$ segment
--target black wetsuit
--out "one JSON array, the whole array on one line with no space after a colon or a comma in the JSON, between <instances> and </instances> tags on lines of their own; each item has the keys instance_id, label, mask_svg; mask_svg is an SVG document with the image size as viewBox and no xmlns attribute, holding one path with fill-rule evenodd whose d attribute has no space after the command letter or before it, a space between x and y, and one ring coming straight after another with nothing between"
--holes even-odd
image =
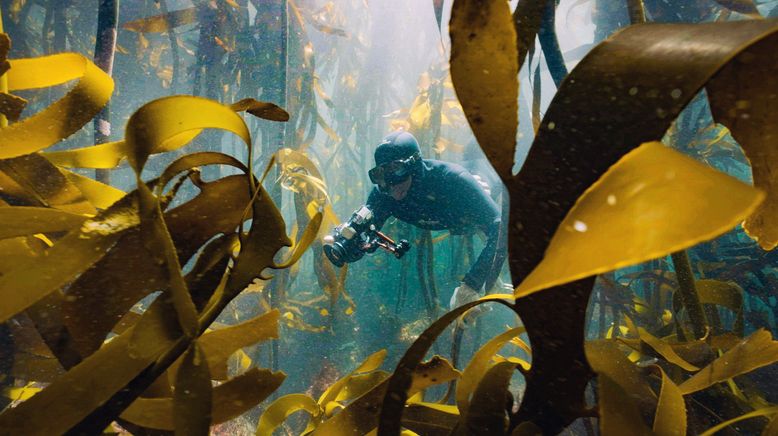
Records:
<instances>
[{"instance_id":1,"label":"black wetsuit","mask_svg":"<svg viewBox=\"0 0 778 436\"><path fill-rule=\"evenodd\" d=\"M453 235L471 232L477 229L485 232L487 243L476 261L465 276L463 282L478 292L485 283L487 291L494 283L499 273L505 258L504 250L498 249L501 226L501 215L498 206L486 193L470 173L460 165L441 161L423 159L420 170L414 173L412 182L406 197L399 201L394 200L389 194L382 193L375 187L371 192L367 201L367 207L373 211L375 224L379 230L390 216L394 216L403 221L424 229L437 230L449 230Z\"/></svg>"}]
</instances>

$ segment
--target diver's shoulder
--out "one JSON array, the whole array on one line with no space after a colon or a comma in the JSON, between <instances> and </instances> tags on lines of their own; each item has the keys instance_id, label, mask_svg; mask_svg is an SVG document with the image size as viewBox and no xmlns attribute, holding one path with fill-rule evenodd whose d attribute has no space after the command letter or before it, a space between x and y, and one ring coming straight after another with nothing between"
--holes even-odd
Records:
<instances>
[{"instance_id":1,"label":"diver's shoulder","mask_svg":"<svg viewBox=\"0 0 778 436\"><path fill-rule=\"evenodd\" d=\"M452 176L459 176L462 174L469 174L466 169L462 166L456 163L432 159L424 159L424 163L425 163L429 171L440 174Z\"/></svg>"}]
</instances>

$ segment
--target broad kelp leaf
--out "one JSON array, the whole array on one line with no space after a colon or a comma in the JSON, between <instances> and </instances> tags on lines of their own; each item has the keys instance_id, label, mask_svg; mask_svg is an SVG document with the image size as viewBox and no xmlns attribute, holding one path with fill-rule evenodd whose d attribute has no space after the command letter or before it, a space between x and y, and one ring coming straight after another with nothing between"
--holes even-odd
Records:
<instances>
[{"instance_id":1,"label":"broad kelp leaf","mask_svg":"<svg viewBox=\"0 0 778 436\"><path fill-rule=\"evenodd\" d=\"M414 402L407 405L404 413L402 425L415 432L428 436L449 436L459 421L459 414L456 406L424 402Z\"/></svg>"},{"instance_id":2,"label":"broad kelp leaf","mask_svg":"<svg viewBox=\"0 0 778 436\"><path fill-rule=\"evenodd\" d=\"M66 325L73 334L81 354L85 356L95 351L100 345L118 318L128 311L135 303L149 293L164 286L165 282L162 268L147 255L143 247L139 229L135 228L128 231L94 268L83 273L68 289L68 297L63 306ZM180 257L183 263L212 237L220 233L229 233L239 225L246 204L250 199L247 177L235 175L202 185L200 195L180 206L165 212L165 219L169 226ZM127 271L144 271L144 274L128 274Z\"/></svg>"},{"instance_id":3,"label":"broad kelp leaf","mask_svg":"<svg viewBox=\"0 0 778 436\"><path fill-rule=\"evenodd\" d=\"M0 159L15 157L39 151L52 145L76 132L99 112L108 101L113 91L114 84L112 78L85 57L74 53L64 53L36 58L12 60L8 76L8 89L12 91L50 87L78 79L76 86L62 98L36 114L0 130Z\"/></svg>"},{"instance_id":4,"label":"broad kelp leaf","mask_svg":"<svg viewBox=\"0 0 778 436\"><path fill-rule=\"evenodd\" d=\"M0 160L0 186L2 190L3 197L13 204L40 207L50 207L73 213L85 215L94 215L97 211L87 200L81 191L69 181L66 175L44 158L37 154L29 154L15 158Z\"/></svg>"},{"instance_id":5,"label":"broad kelp leaf","mask_svg":"<svg viewBox=\"0 0 778 436\"><path fill-rule=\"evenodd\" d=\"M508 390L511 378L516 370L516 364L509 362L501 362L490 367L479 382L465 416L460 428L466 434L498 435L505 434L509 423L508 413L510 409L506 409L507 404L512 404L513 394Z\"/></svg>"},{"instance_id":6,"label":"broad kelp leaf","mask_svg":"<svg viewBox=\"0 0 778 436\"><path fill-rule=\"evenodd\" d=\"M723 422L711 428L700 434L700 436L712 436L718 432L731 425L746 419L757 417L769 416L773 416L771 423L767 425L773 429L774 429L773 424L776 418L775 417L778 413L778 406L772 406L753 411L732 419ZM773 436L774 433L763 432L762 436Z\"/></svg>"},{"instance_id":7,"label":"broad kelp leaf","mask_svg":"<svg viewBox=\"0 0 778 436\"><path fill-rule=\"evenodd\" d=\"M135 210L135 196L128 196L121 201L95 217L85 221L80 228L72 231L58 241L47 251L47 255L39 259L23 259L0 278L0 295L4 302L0 310L0 323L35 303L50 293L59 289L99 261L121 236L128 229L138 224L138 217ZM45 271L45 274L31 274L30 271Z\"/></svg>"},{"instance_id":8,"label":"broad kelp leaf","mask_svg":"<svg viewBox=\"0 0 778 436\"><path fill-rule=\"evenodd\" d=\"M75 186L92 205L98 209L106 209L126 195L126 192L84 176L60 168L60 172L62 172L70 183Z\"/></svg>"},{"instance_id":9,"label":"broad kelp leaf","mask_svg":"<svg viewBox=\"0 0 778 436\"><path fill-rule=\"evenodd\" d=\"M157 356L174 345L174 341L161 336L155 341L149 341L140 345L143 349L142 357L136 357L129 354L129 346L133 328L108 342L98 351L86 359L27 401L0 414L0 427L12 434L62 434L78 423L126 385L156 360ZM155 303L144 314L139 324L146 323L157 324L165 319L157 315L163 305ZM41 419L41 413L58 419Z\"/></svg>"},{"instance_id":10,"label":"broad kelp leaf","mask_svg":"<svg viewBox=\"0 0 778 436\"><path fill-rule=\"evenodd\" d=\"M318 400L318 404L323 407L330 402L335 400L345 385L349 382L350 378L358 374L368 373L377 369L381 366L386 356L387 352L384 348L370 355L353 371L346 376L340 379L328 387L322 394Z\"/></svg>"},{"instance_id":11,"label":"broad kelp leaf","mask_svg":"<svg viewBox=\"0 0 778 436\"><path fill-rule=\"evenodd\" d=\"M686 407L683 396L677 385L673 382L661 368L657 367L661 373L662 383L656 412L653 425L653 433L659 435L670 435L685 436L687 428Z\"/></svg>"},{"instance_id":12,"label":"broad kelp leaf","mask_svg":"<svg viewBox=\"0 0 778 436\"><path fill-rule=\"evenodd\" d=\"M511 177L518 120L518 63L516 53L517 38L508 3L502 2L481 2L473 0L455 0L452 9L450 25L451 47L450 65L452 79L457 95L476 138L498 174L505 181Z\"/></svg>"},{"instance_id":13,"label":"broad kelp leaf","mask_svg":"<svg viewBox=\"0 0 778 436\"><path fill-rule=\"evenodd\" d=\"M517 36L517 56L519 69L524 64L528 51L535 45L535 40L542 24L542 18L545 8L550 4L544 0L525 0L518 3L513 14L514 25Z\"/></svg>"},{"instance_id":14,"label":"broad kelp leaf","mask_svg":"<svg viewBox=\"0 0 778 436\"><path fill-rule=\"evenodd\" d=\"M672 346L663 340L654 336L644 329L638 326L637 330L640 340L644 342L654 350L667 361L676 365L687 371L695 372L701 369L691 364L679 356L675 351Z\"/></svg>"},{"instance_id":15,"label":"broad kelp leaf","mask_svg":"<svg viewBox=\"0 0 778 436\"><path fill-rule=\"evenodd\" d=\"M248 174L249 170L243 163L231 156L223 153L215 152L197 152L185 155L177 159L168 166L159 177L155 185L155 193L160 194L167 184L180 174L191 170L198 167L203 167L211 165L221 165L230 166L241 170L244 174Z\"/></svg>"},{"instance_id":16,"label":"broad kelp leaf","mask_svg":"<svg viewBox=\"0 0 778 436\"><path fill-rule=\"evenodd\" d=\"M385 380L358 398L332 417L316 427L313 435L336 436L360 436L370 432L378 425L378 412L386 403L385 398L388 393L389 379ZM447 360L435 355L430 361L421 363L413 370L410 377L408 395L411 396L433 385L449 382L460 375Z\"/></svg>"},{"instance_id":17,"label":"broad kelp leaf","mask_svg":"<svg viewBox=\"0 0 778 436\"><path fill-rule=\"evenodd\" d=\"M470 303L465 304L445 314L437 320L424 331L405 352L392 375L387 382L386 392L383 399L378 425L380 435L393 435L398 433L405 403L411 392L414 372L423 358L432 346L433 343L446 327L473 307L489 302L497 302L509 306L511 305L503 300L511 300L513 296L505 294L492 294Z\"/></svg>"},{"instance_id":18,"label":"broad kelp leaf","mask_svg":"<svg viewBox=\"0 0 778 436\"><path fill-rule=\"evenodd\" d=\"M278 320L281 312L275 309L271 311L239 324L216 330L207 333L198 338L196 342L200 345L212 374L212 378L216 380L223 380L227 378L227 359L235 352L242 348L270 339L278 339Z\"/></svg>"},{"instance_id":19,"label":"broad kelp leaf","mask_svg":"<svg viewBox=\"0 0 778 436\"><path fill-rule=\"evenodd\" d=\"M257 436L271 435L275 429L279 427L291 414L301 410L306 411L311 417L311 419L316 419L323 412L318 403L308 396L303 394L290 394L277 399L268 406L260 417L256 431Z\"/></svg>"},{"instance_id":20,"label":"broad kelp leaf","mask_svg":"<svg viewBox=\"0 0 778 436\"><path fill-rule=\"evenodd\" d=\"M723 354L723 355L701 370L689 379L678 386L684 395L698 391L761 367L778 361L778 341L773 341L771 333L763 329L760 329Z\"/></svg>"},{"instance_id":21,"label":"broad kelp leaf","mask_svg":"<svg viewBox=\"0 0 778 436\"><path fill-rule=\"evenodd\" d=\"M630 393L623 388L619 383L604 373L599 373L598 378L598 399L599 421L600 430L603 435L625 435L648 436L653 434L641 417L640 412Z\"/></svg>"},{"instance_id":22,"label":"broad kelp leaf","mask_svg":"<svg viewBox=\"0 0 778 436\"><path fill-rule=\"evenodd\" d=\"M285 122L289 120L290 116L285 110L271 102L265 102L256 100L252 98L246 98L230 105L231 109L237 112L242 112L244 111L259 118L268 120Z\"/></svg>"},{"instance_id":23,"label":"broad kelp leaf","mask_svg":"<svg viewBox=\"0 0 778 436\"><path fill-rule=\"evenodd\" d=\"M246 372L227 381L213 388L213 407L211 411L211 424L218 424L236 418L267 398L274 391L279 387L285 378L284 374L280 372L272 372L265 369L251 368ZM173 398L139 398L121 415L122 419L143 427L164 430L174 430L173 415Z\"/></svg>"},{"instance_id":24,"label":"broad kelp leaf","mask_svg":"<svg viewBox=\"0 0 778 436\"><path fill-rule=\"evenodd\" d=\"M213 405L212 390L210 375L204 355L197 342L193 342L183 356L183 361L176 377L173 401L173 417L176 434L185 435L208 436L211 423L211 413Z\"/></svg>"},{"instance_id":25,"label":"broad kelp leaf","mask_svg":"<svg viewBox=\"0 0 778 436\"><path fill-rule=\"evenodd\" d=\"M525 296L545 288L663 256L722 234L747 217L764 198L764 194L729 176L714 170L656 142L643 145L627 154L582 195L562 223L550 243L544 260L516 289L516 297Z\"/></svg>"},{"instance_id":26,"label":"broad kelp leaf","mask_svg":"<svg viewBox=\"0 0 778 436\"><path fill-rule=\"evenodd\" d=\"M735 314L736 318L732 328L732 331L742 336L744 325L744 314L742 309L744 292L742 288L735 283L709 279L705 279L695 281L695 286L701 304L714 304L729 309ZM673 293L673 307L677 313L681 307L681 297L679 293Z\"/></svg>"},{"instance_id":27,"label":"broad kelp leaf","mask_svg":"<svg viewBox=\"0 0 778 436\"><path fill-rule=\"evenodd\" d=\"M340 403L348 402L363 395L375 387L382 382L389 376L388 372L379 370L365 374L359 374L350 376L348 382L344 384L334 401ZM324 404L325 410L329 404Z\"/></svg>"},{"instance_id":28,"label":"broad kelp leaf","mask_svg":"<svg viewBox=\"0 0 778 436\"><path fill-rule=\"evenodd\" d=\"M143 242L151 254L161 260L167 269L170 294L183 330L188 337L194 337L198 328L197 312L185 281L182 275L181 268L169 230L163 217L159 200L149 189L141 179L141 174L150 154L167 141L189 131L195 131L206 128L218 128L232 132L239 136L250 150L251 146L250 134L243 120L229 108L211 100L186 96L174 96L156 100L146 104L132 114L127 124L125 137L129 163L136 174L142 232L147 232ZM249 173L249 178L253 185L253 176Z\"/></svg>"},{"instance_id":29,"label":"broad kelp leaf","mask_svg":"<svg viewBox=\"0 0 778 436\"><path fill-rule=\"evenodd\" d=\"M68 231L79 227L89 217L71 213L52 208L34 207L0 207L0 239L51 232L64 231Z\"/></svg>"},{"instance_id":30,"label":"broad kelp leaf","mask_svg":"<svg viewBox=\"0 0 778 436\"><path fill-rule=\"evenodd\" d=\"M525 332L524 327L517 327L511 329L496 336L491 339L480 348L473 356L463 372L461 377L456 386L456 403L461 415L466 416L469 409L470 401L470 397L475 390L481 380L492 365L491 361L493 357L504 345L517 336Z\"/></svg>"},{"instance_id":31,"label":"broad kelp leaf","mask_svg":"<svg viewBox=\"0 0 778 436\"><path fill-rule=\"evenodd\" d=\"M624 353L619 350L616 342L612 341L599 340L586 343L586 357L592 368L597 374L606 376L615 383L621 386L623 391L629 398L630 402L640 405L641 409L655 410L657 397L641 374L637 366L628 361Z\"/></svg>"},{"instance_id":32,"label":"broad kelp leaf","mask_svg":"<svg viewBox=\"0 0 778 436\"><path fill-rule=\"evenodd\" d=\"M156 33L167 32L174 28L193 23L197 21L197 7L190 7L163 14L124 23L122 26L123 29L135 32L150 33Z\"/></svg>"}]
</instances>

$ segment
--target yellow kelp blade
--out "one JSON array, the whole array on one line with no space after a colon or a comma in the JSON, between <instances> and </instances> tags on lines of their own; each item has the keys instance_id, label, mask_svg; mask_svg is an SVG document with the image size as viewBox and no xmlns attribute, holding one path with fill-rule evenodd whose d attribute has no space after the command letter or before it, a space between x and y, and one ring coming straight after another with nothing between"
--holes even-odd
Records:
<instances>
[{"instance_id":1,"label":"yellow kelp blade","mask_svg":"<svg viewBox=\"0 0 778 436\"><path fill-rule=\"evenodd\" d=\"M26 207L17 206L13 207L0 207L0 239L18 236L32 235L38 233L42 233L69 230L78 227L89 217L50 208Z\"/></svg>"},{"instance_id":2,"label":"yellow kelp blade","mask_svg":"<svg viewBox=\"0 0 778 436\"><path fill-rule=\"evenodd\" d=\"M725 65L707 85L708 96L714 119L729 128L732 135L739 143L750 163L755 186L767 192L767 198L744 223L744 231L765 250L770 250L778 246L778 223L775 218L778 214L778 150L775 146L775 139L778 135L778 102L774 96L775 91L778 87L778 59L774 56L777 36L762 40L748 47L733 60ZM717 0L731 5L750 2L748 0Z\"/></svg>"},{"instance_id":3,"label":"yellow kelp blade","mask_svg":"<svg viewBox=\"0 0 778 436\"><path fill-rule=\"evenodd\" d=\"M451 47L450 65L452 80L457 94L475 136L498 174L504 181L510 178L514 159L516 131L518 126L518 70L516 33L508 3L500 1L455 0L452 8L450 25Z\"/></svg>"},{"instance_id":4,"label":"yellow kelp blade","mask_svg":"<svg viewBox=\"0 0 778 436\"><path fill-rule=\"evenodd\" d=\"M106 209L126 195L126 193L116 188L87 177L59 168L60 172L63 173L67 180L79 189L83 195L95 208L102 209Z\"/></svg>"},{"instance_id":5,"label":"yellow kelp blade","mask_svg":"<svg viewBox=\"0 0 778 436\"><path fill-rule=\"evenodd\" d=\"M96 115L108 101L113 91L114 83L109 76L85 57L75 53L65 53L38 58L13 60L8 75L9 90L17 90L41 88L62 84L75 79L80 79L75 87L62 98L35 115L0 130L0 158L8 158L31 153L44 149L73 134Z\"/></svg>"},{"instance_id":6,"label":"yellow kelp blade","mask_svg":"<svg viewBox=\"0 0 778 436\"><path fill-rule=\"evenodd\" d=\"M277 310L273 310L243 323L206 333L197 339L205 354L205 358L212 373L212 379L223 380L227 378L227 360L233 353L242 348L273 338L278 338L278 320L281 313Z\"/></svg>"},{"instance_id":7,"label":"yellow kelp blade","mask_svg":"<svg viewBox=\"0 0 778 436\"><path fill-rule=\"evenodd\" d=\"M234 418L249 410L265 399L280 386L285 377L284 373L278 372L274 373L265 369L252 368L245 373L231 379L213 389L212 425L218 424ZM133 423L144 427L163 430L174 430L173 415L173 398L138 398L126 411L122 413L121 417Z\"/></svg>"},{"instance_id":8,"label":"yellow kelp blade","mask_svg":"<svg viewBox=\"0 0 778 436\"><path fill-rule=\"evenodd\" d=\"M543 260L514 292L517 298L554 286L666 255L720 235L735 226L751 213L764 197L763 193L724 174L714 170L656 142L644 144L626 155L610 169L580 197L558 228L547 249Z\"/></svg>"},{"instance_id":9,"label":"yellow kelp blade","mask_svg":"<svg viewBox=\"0 0 778 436\"><path fill-rule=\"evenodd\" d=\"M183 435L208 435L211 422L211 417L213 394L208 366L204 361L204 355L197 342L193 342L183 356L183 362L180 367L176 378L173 402L173 417L176 433Z\"/></svg>"},{"instance_id":10,"label":"yellow kelp blade","mask_svg":"<svg viewBox=\"0 0 778 436\"><path fill-rule=\"evenodd\" d=\"M311 417L311 419L316 419L322 412L318 403L306 395L300 394L291 394L280 398L267 407L261 416L256 431L256 435L261 436L272 435L274 430L280 426L292 413L302 410L306 411Z\"/></svg>"},{"instance_id":11,"label":"yellow kelp blade","mask_svg":"<svg viewBox=\"0 0 778 436\"><path fill-rule=\"evenodd\" d=\"M154 33L166 32L177 27L194 23L197 19L197 7L190 7L151 17L131 21L122 25L122 28L133 32Z\"/></svg>"},{"instance_id":12,"label":"yellow kelp blade","mask_svg":"<svg viewBox=\"0 0 778 436\"><path fill-rule=\"evenodd\" d=\"M523 327L513 328L494 337L481 347L474 355L463 372L461 377L456 387L456 403L461 415L465 415L470 403L470 397L477 387L479 382L492 365L491 362L493 356L507 343L512 339L526 331Z\"/></svg>"},{"instance_id":13,"label":"yellow kelp blade","mask_svg":"<svg viewBox=\"0 0 778 436\"><path fill-rule=\"evenodd\" d=\"M769 430L775 430L775 418L778 414L778 406L772 406L753 411L732 419L725 421L720 424L715 426L700 434L700 436L712 436L723 429L731 425L746 419L757 417L770 416L774 417L768 425ZM771 433L766 431L762 434L765 436L772 436L776 433Z\"/></svg>"},{"instance_id":14,"label":"yellow kelp blade","mask_svg":"<svg viewBox=\"0 0 778 436\"><path fill-rule=\"evenodd\" d=\"M4 302L0 307L0 322L4 321L70 282L103 257L125 231L138 224L138 218L133 205L133 198L128 196L125 201L91 219L85 221L81 227L70 232L47 251L47 255L41 258L28 258L21 261L0 278L0 296ZM45 271L45 274L36 274L35 271Z\"/></svg>"},{"instance_id":15,"label":"yellow kelp blade","mask_svg":"<svg viewBox=\"0 0 778 436\"><path fill-rule=\"evenodd\" d=\"M659 435L685 436L687 427L686 406L681 392L678 387L667 375L661 368L657 366L658 370L661 372L662 382L657 408L653 425L653 433Z\"/></svg>"},{"instance_id":16,"label":"yellow kelp blade","mask_svg":"<svg viewBox=\"0 0 778 436\"><path fill-rule=\"evenodd\" d=\"M682 393L687 394L699 391L715 384L778 361L778 341L774 341L770 332L760 329L725 353L679 386Z\"/></svg>"},{"instance_id":17,"label":"yellow kelp blade","mask_svg":"<svg viewBox=\"0 0 778 436\"><path fill-rule=\"evenodd\" d=\"M699 370L699 368L691 364L679 356L675 351L672 346L663 340L652 335L646 330L639 326L637 330L640 340L647 344L666 360L690 372L695 372Z\"/></svg>"},{"instance_id":18,"label":"yellow kelp blade","mask_svg":"<svg viewBox=\"0 0 778 436\"><path fill-rule=\"evenodd\" d=\"M347 384L351 377L357 374L366 373L373 371L379 368L385 359L387 352L384 348L370 355L353 371L346 376L340 379L327 388L322 394L317 403L322 406L322 407L328 403L335 400L343 387Z\"/></svg>"}]
</instances>

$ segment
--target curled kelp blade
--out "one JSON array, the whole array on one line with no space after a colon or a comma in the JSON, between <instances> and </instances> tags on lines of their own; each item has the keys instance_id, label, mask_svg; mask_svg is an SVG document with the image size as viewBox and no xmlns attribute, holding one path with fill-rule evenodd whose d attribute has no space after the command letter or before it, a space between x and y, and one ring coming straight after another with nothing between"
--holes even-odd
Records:
<instances>
[{"instance_id":1,"label":"curled kelp blade","mask_svg":"<svg viewBox=\"0 0 778 436\"><path fill-rule=\"evenodd\" d=\"M778 214L778 149L775 145L778 137L778 99L775 95L778 84L778 60L775 55L778 38L770 36L753 44L740 53L720 71L716 75L706 86L714 119L728 127L732 135L741 146L751 165L754 185L766 191L767 198L752 215L747 218L743 226L747 234L766 250L770 250L778 246L778 224L775 218Z\"/></svg>"},{"instance_id":2,"label":"curled kelp blade","mask_svg":"<svg viewBox=\"0 0 778 436\"><path fill-rule=\"evenodd\" d=\"M517 38L509 6L506 2L496 1L456 0L453 5L450 25L451 47L451 74L455 89L474 134L499 176L504 180L510 178L512 169L518 120L518 83Z\"/></svg>"},{"instance_id":3,"label":"curled kelp blade","mask_svg":"<svg viewBox=\"0 0 778 436\"><path fill-rule=\"evenodd\" d=\"M649 24L629 27L600 44L585 57L564 81L548 109L520 174L505 182L511 193L510 207L509 244L513 252L509 259L512 274L517 282L526 277L540 262L554 233L565 216L585 190L626 153L641 144L661 138L675 117L710 79L738 53L756 42L774 44L777 27L775 19L701 24ZM528 375L527 390L518 414L520 418L538 415L533 410L547 410L546 416L558 415L566 418L537 423L548 432L557 432L578 416L573 411L585 408L580 399L591 372L584 359L582 339L584 326L586 306L593 282L589 277L517 300L516 308L533 343L554 344L542 351L534 350L533 361L576 361L564 374L535 364ZM557 307L551 316L544 308ZM554 383L559 389L544 389ZM567 301L563 306L555 305L559 301Z\"/></svg>"},{"instance_id":4,"label":"curled kelp blade","mask_svg":"<svg viewBox=\"0 0 778 436\"><path fill-rule=\"evenodd\" d=\"M8 158L27 154L44 149L73 134L96 115L108 101L113 91L114 83L110 76L82 55L71 53L65 53L37 58L11 60L11 68L7 74L9 91L42 88L54 86L78 79L76 86L62 98L38 113L0 130L0 158Z\"/></svg>"},{"instance_id":5,"label":"curled kelp blade","mask_svg":"<svg viewBox=\"0 0 778 436\"><path fill-rule=\"evenodd\" d=\"M565 218L550 242L544 259L516 289L516 297L522 297L545 288L667 255L724 233L745 219L765 196L754 188L664 146L660 143L652 142L643 145L628 154L611 168L581 196Z\"/></svg>"},{"instance_id":6,"label":"curled kelp blade","mask_svg":"<svg viewBox=\"0 0 778 436\"><path fill-rule=\"evenodd\" d=\"M500 334L491 339L476 352L464 370L463 374L456 387L456 394L457 406L461 414L465 416L470 404L470 398L478 385L479 381L493 364L491 362L492 359L499 350L512 339L525 332L524 327L516 327Z\"/></svg>"},{"instance_id":7,"label":"curled kelp blade","mask_svg":"<svg viewBox=\"0 0 778 436\"><path fill-rule=\"evenodd\" d=\"M494 294L473 302L465 304L447 313L437 320L421 334L407 350L389 379L382 405L378 425L378 435L394 435L399 433L401 420L406 400L408 399L413 380L412 376L414 371L418 366L437 338L447 327L459 317L472 308L482 304L496 302L507 305L514 298L510 295L500 294Z\"/></svg>"},{"instance_id":8,"label":"curled kelp blade","mask_svg":"<svg viewBox=\"0 0 778 436\"><path fill-rule=\"evenodd\" d=\"M228 380L213 388L213 398L211 414L211 424L215 425L236 418L267 398L274 391L280 386L286 375L280 372L272 372L265 369L251 368L246 372ZM162 430L175 430L173 419L173 398L139 398L121 415L122 419L143 427Z\"/></svg>"},{"instance_id":9,"label":"curled kelp blade","mask_svg":"<svg viewBox=\"0 0 778 436\"><path fill-rule=\"evenodd\" d=\"M298 411L306 411L312 420L317 419L323 412L315 400L303 394L290 394L277 399L268 406L260 417L256 431L256 435L271 435L275 429L282 425L289 415Z\"/></svg>"},{"instance_id":10,"label":"curled kelp blade","mask_svg":"<svg viewBox=\"0 0 778 436\"><path fill-rule=\"evenodd\" d=\"M657 366L657 370L661 373L662 383L653 425L653 430L654 434L663 435L685 435L687 427L686 406L683 396L678 387L662 369Z\"/></svg>"}]
</instances>

